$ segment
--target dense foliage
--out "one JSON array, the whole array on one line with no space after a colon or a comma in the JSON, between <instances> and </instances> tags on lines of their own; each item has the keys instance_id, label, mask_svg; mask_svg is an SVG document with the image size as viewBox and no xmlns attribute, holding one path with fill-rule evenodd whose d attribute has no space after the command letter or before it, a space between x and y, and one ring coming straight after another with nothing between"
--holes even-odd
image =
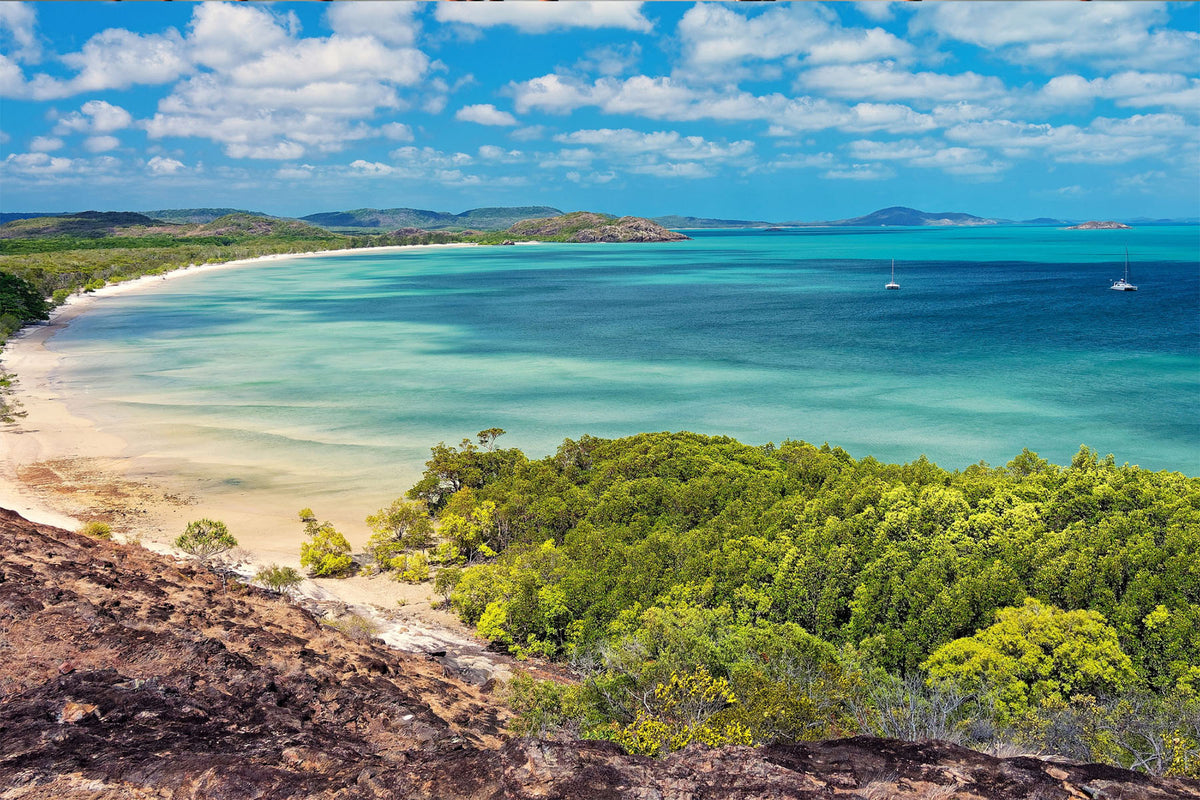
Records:
<instances>
[{"instance_id":1,"label":"dense foliage","mask_svg":"<svg viewBox=\"0 0 1200 800\"><path fill-rule=\"evenodd\" d=\"M755 448L724 437L659 433L614 440L566 440L554 456L532 461L519 452L474 444L435 447L423 479L409 492L436 512L444 541L466 538L474 549L451 562L468 565L442 584L457 612L483 634L516 652L570 659L590 676L572 718L579 729L645 743L663 731L652 699L704 668L713 679L727 679L738 706L757 709L744 720L721 719L756 740L823 735L868 727L884 706L866 690L914 676L951 685L973 701L954 706L1004 726L1039 716L1135 691L1188 704L1200 682L1200 481L1176 473L1144 471L1082 449L1064 469L1025 451L1004 467L945 471L924 459L898 466L796 441Z\"/></svg>"}]
</instances>

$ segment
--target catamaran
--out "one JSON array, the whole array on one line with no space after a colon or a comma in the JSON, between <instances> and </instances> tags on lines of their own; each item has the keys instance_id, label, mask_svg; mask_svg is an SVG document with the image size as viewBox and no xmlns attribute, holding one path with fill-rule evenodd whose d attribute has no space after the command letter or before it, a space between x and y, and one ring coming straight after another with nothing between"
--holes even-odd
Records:
<instances>
[{"instance_id":1,"label":"catamaran","mask_svg":"<svg viewBox=\"0 0 1200 800\"><path fill-rule=\"evenodd\" d=\"M1113 282L1110 288L1114 290L1123 291L1137 291L1138 287L1129 282L1129 258L1128 249L1126 246L1125 259L1125 270L1124 277L1120 278Z\"/></svg>"},{"instance_id":2,"label":"catamaran","mask_svg":"<svg viewBox=\"0 0 1200 800\"><path fill-rule=\"evenodd\" d=\"M894 269L895 264L894 259L892 259L891 268L891 280L885 287L885 289L890 290L900 290L900 285L895 282Z\"/></svg>"}]
</instances>

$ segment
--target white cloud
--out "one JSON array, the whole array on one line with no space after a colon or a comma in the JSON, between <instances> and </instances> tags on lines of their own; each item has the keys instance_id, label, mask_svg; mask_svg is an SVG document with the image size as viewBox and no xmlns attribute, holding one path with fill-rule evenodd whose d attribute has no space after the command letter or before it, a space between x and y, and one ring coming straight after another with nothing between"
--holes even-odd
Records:
<instances>
[{"instance_id":1,"label":"white cloud","mask_svg":"<svg viewBox=\"0 0 1200 800\"><path fill-rule=\"evenodd\" d=\"M413 141L414 137L411 127L402 123L389 123L384 125L380 129L380 133L386 138L397 141Z\"/></svg>"},{"instance_id":2,"label":"white cloud","mask_svg":"<svg viewBox=\"0 0 1200 800\"><path fill-rule=\"evenodd\" d=\"M494 145L481 145L478 149L479 158L483 161L501 163L518 163L524 160L524 154L518 150L507 150L502 147Z\"/></svg>"},{"instance_id":3,"label":"white cloud","mask_svg":"<svg viewBox=\"0 0 1200 800\"><path fill-rule=\"evenodd\" d=\"M53 131L60 134L70 132L108 133L130 127L133 123L132 115L125 109L100 100L92 100L84 104L79 111L73 112L59 119Z\"/></svg>"},{"instance_id":4,"label":"white cloud","mask_svg":"<svg viewBox=\"0 0 1200 800\"><path fill-rule=\"evenodd\" d=\"M64 55L62 61L80 72L65 84L47 80L40 91L35 91L35 98L39 93L45 98L67 96L83 92L126 88L138 84L160 84L170 82L190 70L190 63L182 56L183 42L175 29L168 29L165 33L140 35L123 29L108 29L90 38L80 52Z\"/></svg>"},{"instance_id":5,"label":"white cloud","mask_svg":"<svg viewBox=\"0 0 1200 800\"><path fill-rule=\"evenodd\" d=\"M654 154L673 161L700 160L719 161L740 158L752 152L755 144L749 140L741 140L730 143L717 143L698 136L684 136L674 131L662 131L644 133L628 129L593 129L555 136L555 140L565 144L585 145L630 156L645 154Z\"/></svg>"},{"instance_id":6,"label":"white cloud","mask_svg":"<svg viewBox=\"0 0 1200 800\"><path fill-rule=\"evenodd\" d=\"M295 27L294 19L278 16L267 9L246 4L207 2L195 6L189 29L188 43L191 57L195 62L217 69L227 69L245 61L252 60L271 50L285 46L291 39L289 30Z\"/></svg>"},{"instance_id":7,"label":"white cloud","mask_svg":"<svg viewBox=\"0 0 1200 800\"><path fill-rule=\"evenodd\" d=\"M147 168L150 173L157 175L170 175L177 174L185 169L185 165L181 162L175 159L158 156L153 156L147 163Z\"/></svg>"},{"instance_id":8,"label":"white cloud","mask_svg":"<svg viewBox=\"0 0 1200 800\"><path fill-rule=\"evenodd\" d=\"M15 172L30 175L55 175L70 172L77 161L69 158L49 156L45 153L16 153L8 155L4 163Z\"/></svg>"},{"instance_id":9,"label":"white cloud","mask_svg":"<svg viewBox=\"0 0 1200 800\"><path fill-rule=\"evenodd\" d=\"M629 42L621 45L615 44L593 49L586 54L576 65L579 70L586 72L609 76L617 76L634 70L641 57L641 45L636 42Z\"/></svg>"},{"instance_id":10,"label":"white cloud","mask_svg":"<svg viewBox=\"0 0 1200 800\"><path fill-rule=\"evenodd\" d=\"M117 137L106 135L88 137L84 142L84 148L90 152L97 153L109 151L114 149L120 146L120 141Z\"/></svg>"},{"instance_id":11,"label":"white cloud","mask_svg":"<svg viewBox=\"0 0 1200 800\"><path fill-rule=\"evenodd\" d=\"M696 90L670 77L635 76L622 81L611 78L600 78L590 84L565 75L552 74L507 86L518 112L536 109L562 114L584 106L595 106L608 113L637 115L649 118L682 121L709 119L732 121L760 120L769 124L769 134L782 136L797 132L836 128L857 132L883 130L898 134L926 131L937 126L933 118L900 104L860 103L850 107L820 98L805 97L789 98L779 94L756 96L745 92L707 89Z\"/></svg>"},{"instance_id":12,"label":"white cloud","mask_svg":"<svg viewBox=\"0 0 1200 800\"><path fill-rule=\"evenodd\" d=\"M335 33L353 36L372 36L389 45L410 46L414 44L420 24L414 19L421 4L408 2L334 2L329 5L326 14L327 21Z\"/></svg>"},{"instance_id":13,"label":"white cloud","mask_svg":"<svg viewBox=\"0 0 1200 800\"><path fill-rule=\"evenodd\" d=\"M350 169L360 174L369 175L386 175L390 174L394 171L391 166L380 162L370 162L359 159L350 163Z\"/></svg>"},{"instance_id":14,"label":"white cloud","mask_svg":"<svg viewBox=\"0 0 1200 800\"><path fill-rule=\"evenodd\" d=\"M266 86L292 88L320 82L357 83L368 81L378 81L402 85L413 85L427 72L429 60L421 51L409 48L391 49L371 37L344 37L336 35L326 39L307 39L266 52L258 59L237 65L228 72L234 85L249 87Z\"/></svg>"},{"instance_id":15,"label":"white cloud","mask_svg":"<svg viewBox=\"0 0 1200 800\"><path fill-rule=\"evenodd\" d=\"M894 4L885 0L863 0L854 3L855 8L865 16L874 21L881 22L889 21L893 19L895 15Z\"/></svg>"},{"instance_id":16,"label":"white cloud","mask_svg":"<svg viewBox=\"0 0 1200 800\"><path fill-rule=\"evenodd\" d=\"M498 126L513 126L517 124L517 120L512 114L498 109L493 104L478 104L463 107L456 112L455 118L462 121L474 122L481 125Z\"/></svg>"},{"instance_id":17,"label":"white cloud","mask_svg":"<svg viewBox=\"0 0 1200 800\"><path fill-rule=\"evenodd\" d=\"M7 3L0 3L0 45L14 60L34 64L41 56L41 47L36 32L36 16L33 3Z\"/></svg>"},{"instance_id":18,"label":"white cloud","mask_svg":"<svg viewBox=\"0 0 1200 800\"><path fill-rule=\"evenodd\" d=\"M722 3L699 3L689 9L681 19L678 30L685 58L681 74L726 82L738 78L760 78L761 64L752 72L745 66L745 62L805 59L809 64L853 62L885 58L909 58L914 51L911 45L881 29L846 29L841 27L834 11L817 4L791 3L773 7L754 16Z\"/></svg>"},{"instance_id":19,"label":"white cloud","mask_svg":"<svg viewBox=\"0 0 1200 800\"><path fill-rule=\"evenodd\" d=\"M51 152L63 148L63 141L59 138L40 136L36 136L31 139L30 146L30 150L36 152Z\"/></svg>"},{"instance_id":20,"label":"white cloud","mask_svg":"<svg viewBox=\"0 0 1200 800\"><path fill-rule=\"evenodd\" d=\"M1101 164L1123 163L1153 156L1163 156L1186 146L1191 146L1194 138L1191 128L1175 115L1146 115L1124 120L1097 118L1086 128L1075 125L1060 126L999 120L966 123L948 128L945 134L948 139L979 147L995 148L1012 157L1025 157L1043 155L1059 162Z\"/></svg>"},{"instance_id":21,"label":"white cloud","mask_svg":"<svg viewBox=\"0 0 1200 800\"><path fill-rule=\"evenodd\" d=\"M409 165L418 165L426 167L451 168L464 166L473 163L473 158L469 154L458 152L448 154L429 147L420 147L408 146L391 151L388 156L398 163Z\"/></svg>"},{"instance_id":22,"label":"white cloud","mask_svg":"<svg viewBox=\"0 0 1200 800\"><path fill-rule=\"evenodd\" d=\"M314 176L315 170L314 165L304 164L283 166L276 171L275 177L285 180L309 180Z\"/></svg>"},{"instance_id":23,"label":"white cloud","mask_svg":"<svg viewBox=\"0 0 1200 800\"><path fill-rule=\"evenodd\" d=\"M1165 106L1185 111L1200 112L1200 79L1187 77L1178 74L1148 73L1125 71L1111 76L1089 80L1075 74L1057 76L1048 81L1038 94L1038 99L1051 107L1074 104L1089 103L1095 99L1111 100L1120 106L1129 107Z\"/></svg>"},{"instance_id":24,"label":"white cloud","mask_svg":"<svg viewBox=\"0 0 1200 800\"><path fill-rule=\"evenodd\" d=\"M30 90L26 83L23 72L19 65L0 51L0 97L6 97L19 98L27 96Z\"/></svg>"},{"instance_id":25,"label":"white cloud","mask_svg":"<svg viewBox=\"0 0 1200 800\"><path fill-rule=\"evenodd\" d=\"M993 51L1012 61L1029 65L1062 60L1080 60L1090 64L1139 66L1194 65L1200 55L1200 33L1156 28L1169 21L1166 4L1149 2L1129 3L933 3L916 10L909 29L915 33L931 31L945 38L956 39Z\"/></svg>"},{"instance_id":26,"label":"white cloud","mask_svg":"<svg viewBox=\"0 0 1200 800\"><path fill-rule=\"evenodd\" d=\"M245 158L283 160L296 159L305 153L305 146L298 142L287 140L280 141L263 144L232 143L225 146L226 155L236 158Z\"/></svg>"},{"instance_id":27,"label":"white cloud","mask_svg":"<svg viewBox=\"0 0 1200 800\"><path fill-rule=\"evenodd\" d=\"M800 74L799 80L804 86L835 97L880 100L937 100L948 101L991 98L1004 95L1006 90L999 78L982 76L972 72L950 75L927 72L914 73L896 69L893 62L877 63L818 67Z\"/></svg>"},{"instance_id":28,"label":"white cloud","mask_svg":"<svg viewBox=\"0 0 1200 800\"><path fill-rule=\"evenodd\" d=\"M440 22L455 23L484 28L506 25L514 27L525 33L539 33L572 28L616 28L646 33L652 30L652 23L642 15L642 2L613 2L609 0L576 0L575 2L439 3L435 5L435 17Z\"/></svg>"}]
</instances>

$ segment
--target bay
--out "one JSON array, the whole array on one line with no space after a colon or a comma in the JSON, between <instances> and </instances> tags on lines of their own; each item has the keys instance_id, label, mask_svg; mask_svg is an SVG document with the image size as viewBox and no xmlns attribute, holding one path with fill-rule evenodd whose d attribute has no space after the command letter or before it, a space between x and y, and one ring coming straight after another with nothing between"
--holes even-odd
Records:
<instances>
[{"instance_id":1,"label":"bay","mask_svg":"<svg viewBox=\"0 0 1200 800\"><path fill-rule=\"evenodd\" d=\"M182 277L100 302L51 341L62 359L55 383L77 412L130 443L130 455L154 462L158 471L244 491L259 488L313 497L391 499L416 481L431 447L498 425L509 432L499 443L538 457L553 452L562 439L676 429L728 435L754 445L789 438L844 447L854 456L906 462L924 455L944 468L1003 464L1026 448L1062 465L1083 445L1145 468L1200 474L1200 231L1193 227L1147 227L1123 231L1072 231L1050 228L990 227L688 231L694 240L674 244L546 245L370 251L282 260ZM1128 246L1136 294L1107 288L1121 273ZM893 257L901 291L884 291Z\"/></svg>"}]
</instances>

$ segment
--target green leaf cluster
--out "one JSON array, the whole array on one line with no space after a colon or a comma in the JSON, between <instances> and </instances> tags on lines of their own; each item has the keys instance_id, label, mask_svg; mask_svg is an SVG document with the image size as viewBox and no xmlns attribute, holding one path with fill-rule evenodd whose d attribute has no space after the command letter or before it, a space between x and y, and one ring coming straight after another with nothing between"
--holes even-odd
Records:
<instances>
[{"instance_id":1,"label":"green leaf cluster","mask_svg":"<svg viewBox=\"0 0 1200 800\"><path fill-rule=\"evenodd\" d=\"M232 536L223 522L207 519L201 519L188 523L183 534L175 539L174 546L200 560L204 561L237 546L237 540Z\"/></svg>"},{"instance_id":2,"label":"green leaf cluster","mask_svg":"<svg viewBox=\"0 0 1200 800\"><path fill-rule=\"evenodd\" d=\"M316 577L343 577L354 570L355 564L351 555L351 547L347 539L329 521L318 523L311 509L306 508L299 511L299 516L304 525L309 540L301 544L300 557L300 565L309 570L310 575Z\"/></svg>"}]
</instances>

